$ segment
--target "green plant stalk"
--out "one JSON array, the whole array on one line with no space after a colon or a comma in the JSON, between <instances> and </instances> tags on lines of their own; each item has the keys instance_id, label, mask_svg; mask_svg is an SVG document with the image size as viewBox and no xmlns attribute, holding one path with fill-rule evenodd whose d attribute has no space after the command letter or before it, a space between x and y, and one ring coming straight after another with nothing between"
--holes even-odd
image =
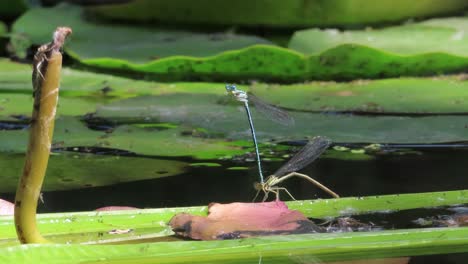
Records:
<instances>
[{"instance_id":1,"label":"green plant stalk","mask_svg":"<svg viewBox=\"0 0 468 264\"><path fill-rule=\"evenodd\" d=\"M54 35L54 41L39 48L34 58L33 85L34 106L32 115L29 142L22 176L18 185L15 200L15 225L18 237L21 243L45 243L47 241L40 233L37 227L36 220L36 213L38 200L47 167L53 134L56 109L58 99L61 67L62 63L62 57L60 49L66 36L72 32L67 28L58 28Z\"/></svg>"},{"instance_id":2,"label":"green plant stalk","mask_svg":"<svg viewBox=\"0 0 468 264\"><path fill-rule=\"evenodd\" d=\"M468 241L468 227L461 228L435 228L348 233L314 234L262 237L234 240L210 241L192 241L149 243L124 245L74 245L52 244L33 246L17 246L0 249L0 259L5 263L31 263L35 262L60 263L104 263L159 263L257 263L260 256L269 263L299 263L307 263L307 261L337 261L359 259L372 259L393 257L466 252Z\"/></svg>"},{"instance_id":3,"label":"green plant stalk","mask_svg":"<svg viewBox=\"0 0 468 264\"><path fill-rule=\"evenodd\" d=\"M198 206L196 207L166 208L135 210L107 212L86 212L64 213L42 214L38 216L39 226L46 237L56 242L91 243L101 243L110 241L117 242L129 242L133 240L150 237L154 238L166 236L173 233L166 223L177 213L185 212L197 215L207 215L207 206ZM326 219L331 217L386 212L393 212L421 208L432 208L442 206L450 206L468 203L468 190L460 190L456 191L421 193L359 197L349 197L337 199L322 199L286 202L289 208L300 211L308 217ZM0 218L0 245L10 245L16 243L14 239L15 235L11 217L5 216ZM112 229L130 229L135 230L127 235L106 235Z\"/></svg>"}]
</instances>

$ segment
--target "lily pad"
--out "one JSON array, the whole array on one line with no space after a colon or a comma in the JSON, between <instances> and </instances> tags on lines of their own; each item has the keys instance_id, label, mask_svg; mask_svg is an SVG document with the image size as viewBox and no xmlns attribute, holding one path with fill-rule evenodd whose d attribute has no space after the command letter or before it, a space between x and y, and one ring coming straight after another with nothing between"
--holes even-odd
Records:
<instances>
[{"instance_id":1,"label":"lily pad","mask_svg":"<svg viewBox=\"0 0 468 264\"><path fill-rule=\"evenodd\" d=\"M360 0L293 0L285 1L279 0L257 1L240 0L236 1L219 1L201 0L194 4L189 0L170 1L158 0L135 0L131 2L107 4L89 8L95 13L106 18L144 22L153 21L171 23L230 25L255 26L262 25L272 27L293 27L316 26L320 27L329 26L350 26L394 22L417 17L425 17L444 14L457 13L468 5L464 0L452 0L441 2L437 0L426 0L414 2L410 2L403 0L382 0L378 1Z\"/></svg>"},{"instance_id":2,"label":"lily pad","mask_svg":"<svg viewBox=\"0 0 468 264\"><path fill-rule=\"evenodd\" d=\"M415 117L409 116L367 116L347 114L325 113L314 113L299 111L290 111L289 113L295 120L296 125L292 127L281 126L253 110L253 118L257 135L260 141L277 140L295 140L318 135L327 136L335 142L360 143L364 142L375 143L417 143L454 142L468 140L468 134L466 117L456 115ZM226 95L220 96L205 94L193 94L189 95L181 93L156 96L143 96L122 100L99 107L93 117L123 122L166 122L187 125L198 128L204 128L210 134L221 134L230 139L250 139L250 133L244 108L238 104L227 104Z\"/></svg>"},{"instance_id":3,"label":"lily pad","mask_svg":"<svg viewBox=\"0 0 468 264\"><path fill-rule=\"evenodd\" d=\"M309 78L314 79L320 78L329 79L383 78L387 77L411 75L430 75L461 71L468 66L467 62L468 54L468 39L464 33L468 28L468 17L435 19L423 22L379 29L358 30L341 32L335 29L320 30L316 29L303 30L295 33L290 42L289 47L305 54L309 55Z\"/></svg>"},{"instance_id":4,"label":"lily pad","mask_svg":"<svg viewBox=\"0 0 468 264\"><path fill-rule=\"evenodd\" d=\"M24 12L28 9L27 1L25 0L5 0L0 2L0 20L9 20L15 18Z\"/></svg>"},{"instance_id":5,"label":"lily pad","mask_svg":"<svg viewBox=\"0 0 468 264\"><path fill-rule=\"evenodd\" d=\"M141 128L129 125L120 126L109 132L92 130L87 127L81 122L72 117L57 119L54 131L53 147L56 149L79 147L91 147L106 148L125 151L142 155L160 156L169 157L192 157L196 159L216 159L221 158L227 155L238 155L245 154L244 146L246 142L237 142L222 140L210 139L191 135L191 129L186 129L179 127L171 129L159 130ZM17 130L0 131L0 151L12 153L25 153L28 139L28 130Z\"/></svg>"},{"instance_id":6,"label":"lily pad","mask_svg":"<svg viewBox=\"0 0 468 264\"><path fill-rule=\"evenodd\" d=\"M72 39L67 45L66 51L81 60L101 58L112 58L118 60L124 60L135 63L143 63L170 56L180 55L200 57L214 55L223 51L237 49L256 44L271 44L267 40L252 36L238 35L231 33L220 33L208 34L188 32L177 30L168 30L151 27L135 27L87 21L83 13L83 9L77 6L62 4L52 8L37 8L29 10L14 23L12 27L13 33L29 37L32 43L45 43L49 41L51 32L58 26L70 26L74 32Z\"/></svg>"},{"instance_id":7,"label":"lily pad","mask_svg":"<svg viewBox=\"0 0 468 264\"><path fill-rule=\"evenodd\" d=\"M126 182L151 179L176 175L183 173L188 164L183 162L165 159L103 155L66 152L62 152L51 155L44 183L43 190L48 191L64 190L85 188L109 185ZM19 175L21 175L24 162L24 154L2 153L0 155L1 181L0 192L7 193L12 193L16 190Z\"/></svg>"},{"instance_id":8,"label":"lily pad","mask_svg":"<svg viewBox=\"0 0 468 264\"><path fill-rule=\"evenodd\" d=\"M433 19L417 23L413 23L397 26L376 29L354 30L341 31L334 29L309 29L297 31L293 36L290 42L289 47L294 50L307 54L319 54L325 51L339 46L345 44L355 44L369 47L394 54L405 55L410 55L432 53L436 52L466 57L468 56L468 37L465 33L468 29L468 17L461 17L457 18L443 18Z\"/></svg>"},{"instance_id":9,"label":"lily pad","mask_svg":"<svg viewBox=\"0 0 468 264\"><path fill-rule=\"evenodd\" d=\"M314 82L290 85L280 85L257 83L249 87L241 85L240 89L249 90L258 97L271 104L287 109L296 120L296 127L284 127L279 125L253 110L254 120L260 141L265 142L271 139L286 140L291 139L295 140L320 134L329 136L336 142L401 143L429 143L463 141L468 138L465 126L466 118L459 114L466 114L468 107L468 85L464 75L435 78L404 78L344 83L326 82ZM102 131L91 130L81 123L70 125L57 121L56 142L65 142L65 146L111 146L135 153L152 155L189 156L196 153L195 149L212 141L202 137L222 138L217 142L241 138L250 149L250 135L245 112L242 106L227 96L223 83L160 83L134 80L103 74L97 74L65 68L63 73L58 112L59 116L76 116L93 122L109 124L135 124L130 127L117 129L110 136ZM0 60L0 120L20 122L15 116L29 117L32 110L32 103L29 65ZM0 132L0 136L10 135L2 141L2 149L23 152L25 147L26 131ZM164 135L171 139L182 138L194 140L193 151L170 153L173 148L164 143ZM131 136L138 134L169 147L156 149L142 141L136 145L128 143ZM218 145L218 154L209 156L216 158L224 150L226 155L232 155L232 149ZM377 114L373 116L354 115L355 112ZM423 114L427 116L420 117L413 114ZM69 133L79 128L76 133ZM126 129L133 131L127 134Z\"/></svg>"},{"instance_id":10,"label":"lily pad","mask_svg":"<svg viewBox=\"0 0 468 264\"><path fill-rule=\"evenodd\" d=\"M456 114L468 113L468 83L463 76L420 78L401 78L377 80L362 80L338 83L332 82L316 82L288 85L263 84L259 83L251 86L251 92L265 101L280 107L297 111L320 112L349 112L383 114Z\"/></svg>"},{"instance_id":11,"label":"lily pad","mask_svg":"<svg viewBox=\"0 0 468 264\"><path fill-rule=\"evenodd\" d=\"M295 111L322 112L348 112L398 114L459 114L468 112L468 84L466 75L423 78L401 78L377 80L361 80L350 82L310 82L298 84L286 85L256 83L249 86L240 85L240 89L249 90L258 97L271 104ZM227 103L229 101L224 88L224 83L191 82L187 83L161 83L129 79L105 74L99 74L66 68L62 72L62 79L58 115L85 115L109 104L118 102L123 99L151 95L156 96L174 94L180 94L181 99L186 95L185 103L187 108L194 104L200 104L191 96L204 95L214 95L202 103L207 104ZM5 59L0 59L0 114L1 118L11 115L22 115L29 116L32 109L31 69L29 65L16 63ZM179 105L174 97L171 101L174 106ZM122 113L122 117L133 115Z\"/></svg>"},{"instance_id":12,"label":"lily pad","mask_svg":"<svg viewBox=\"0 0 468 264\"><path fill-rule=\"evenodd\" d=\"M333 79L346 80L364 78L376 78L412 75L429 75L464 71L468 65L468 58L463 52L462 43L452 50L457 53L448 53L443 50L436 50L404 56L381 49L355 44L328 45L326 41L318 41L324 48L318 53L304 55L293 50L264 44L269 42L255 37L237 36L229 33L215 36L203 34L195 41L191 36L185 37L187 33L177 33L183 44L168 43L152 37L161 34L157 29L150 29L88 22L80 15L84 11L77 6L61 5L50 9L32 9L16 21L12 28L13 34L20 34L32 43L40 44L49 40L51 30L65 21L75 29L74 38L66 49L69 54L83 64L98 69L115 73L144 75L146 78L166 81L183 80L208 80L212 81L247 80L255 79L271 81L294 82L312 79L328 80ZM461 42L466 42L460 32L464 27L462 22L458 27L448 28L454 32L451 36ZM434 27L439 28L451 23L453 19L439 20ZM415 35L422 36L428 29L424 27L414 27ZM430 41L437 41L440 34L429 35ZM385 34L386 40L396 36L391 32ZM291 41L291 47L295 47L297 40L297 36ZM395 32L404 32L405 26L400 26L404 29L397 28ZM173 47L182 47L184 51L180 52ZM17 43L15 50L21 49L21 45ZM158 47L153 42L162 44ZM464 20L460 18L457 23ZM36 21L49 21L43 23Z\"/></svg>"}]
</instances>

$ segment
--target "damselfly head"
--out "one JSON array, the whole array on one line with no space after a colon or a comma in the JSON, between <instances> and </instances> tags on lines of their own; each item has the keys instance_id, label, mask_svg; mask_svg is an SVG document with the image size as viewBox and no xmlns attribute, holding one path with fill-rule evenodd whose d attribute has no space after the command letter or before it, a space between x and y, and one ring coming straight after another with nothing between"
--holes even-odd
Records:
<instances>
[{"instance_id":1,"label":"damselfly head","mask_svg":"<svg viewBox=\"0 0 468 264\"><path fill-rule=\"evenodd\" d=\"M228 92L232 92L236 90L237 90L236 85L232 84L226 84L225 87Z\"/></svg>"},{"instance_id":2,"label":"damselfly head","mask_svg":"<svg viewBox=\"0 0 468 264\"><path fill-rule=\"evenodd\" d=\"M232 94L236 99L237 100L241 102L247 102L248 98L248 97L247 93L241 90L237 89L237 87L233 84L226 84L226 86L225 86L228 93Z\"/></svg>"}]
</instances>

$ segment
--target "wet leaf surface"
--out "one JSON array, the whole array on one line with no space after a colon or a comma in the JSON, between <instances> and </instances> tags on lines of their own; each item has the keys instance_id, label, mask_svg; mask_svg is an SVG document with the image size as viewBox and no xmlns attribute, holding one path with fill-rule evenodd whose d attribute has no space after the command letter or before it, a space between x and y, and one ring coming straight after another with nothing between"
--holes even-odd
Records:
<instances>
[{"instance_id":1,"label":"wet leaf surface","mask_svg":"<svg viewBox=\"0 0 468 264\"><path fill-rule=\"evenodd\" d=\"M166 159L131 157L77 153L60 153L51 155L43 187L44 191L75 189L88 188L134 181L152 179L163 177L178 175L185 171L187 164L183 162ZM24 162L24 155L20 154L10 154L0 153L0 167L2 171L0 175L1 180L0 193L14 193L18 183L18 177L22 174L22 170Z\"/></svg>"},{"instance_id":2,"label":"wet leaf surface","mask_svg":"<svg viewBox=\"0 0 468 264\"><path fill-rule=\"evenodd\" d=\"M116 60L123 60L135 63L143 63L171 56L190 56L201 57L214 55L223 51L237 49L256 44L270 44L268 40L252 36L238 35L222 32L210 34L197 33L179 30L170 30L152 27L135 27L92 21L88 20L84 14L83 9L77 6L63 4L53 8L36 8L30 10L14 23L12 31L17 34L23 34L29 37L32 43L38 44L47 42L53 29L62 24L66 21L67 26L71 27L76 33L67 45L67 51L81 60L101 58L112 58ZM43 21L41 24L36 21Z\"/></svg>"},{"instance_id":3,"label":"wet leaf surface","mask_svg":"<svg viewBox=\"0 0 468 264\"><path fill-rule=\"evenodd\" d=\"M439 14L456 13L468 4L462 0L452 0L441 2L434 0L428 0L409 3L403 0L382 0L378 2L357 0L300 1L296 0L283 1L279 0L260 1L253 3L247 0L239 0L235 2L214 2L209 0L199 1L194 6L190 0L170 2L154 0L135 0L130 2L95 6L88 8L108 19L117 19L128 21L148 22L161 21L168 23L231 25L232 24L247 26L265 25L270 27L293 28L308 26L316 26L320 27L333 26L345 27L384 23L403 20L416 17L424 17ZM388 12L389 8L393 12Z\"/></svg>"}]
</instances>

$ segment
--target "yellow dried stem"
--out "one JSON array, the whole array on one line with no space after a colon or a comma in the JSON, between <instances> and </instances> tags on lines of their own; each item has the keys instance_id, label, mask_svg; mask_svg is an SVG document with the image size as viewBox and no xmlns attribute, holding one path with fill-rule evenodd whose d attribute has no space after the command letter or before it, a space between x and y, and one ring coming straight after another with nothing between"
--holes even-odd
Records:
<instances>
[{"instance_id":1,"label":"yellow dried stem","mask_svg":"<svg viewBox=\"0 0 468 264\"><path fill-rule=\"evenodd\" d=\"M59 90L60 74L62 63L62 56L59 50L64 38L60 32L64 32L66 36L70 34L71 30L67 28L58 28L54 35L54 41L47 45L42 46L38 51L36 55L33 75L34 101L34 106L31 123L29 141L23 173L18 186L15 199L15 222L17 234L21 243L45 243L48 241L40 234L36 224L36 213L38 201L48 162L50 152L53 134L55 116ZM60 46L57 45L56 39L56 35L60 35L59 41L61 41Z\"/></svg>"}]
</instances>

